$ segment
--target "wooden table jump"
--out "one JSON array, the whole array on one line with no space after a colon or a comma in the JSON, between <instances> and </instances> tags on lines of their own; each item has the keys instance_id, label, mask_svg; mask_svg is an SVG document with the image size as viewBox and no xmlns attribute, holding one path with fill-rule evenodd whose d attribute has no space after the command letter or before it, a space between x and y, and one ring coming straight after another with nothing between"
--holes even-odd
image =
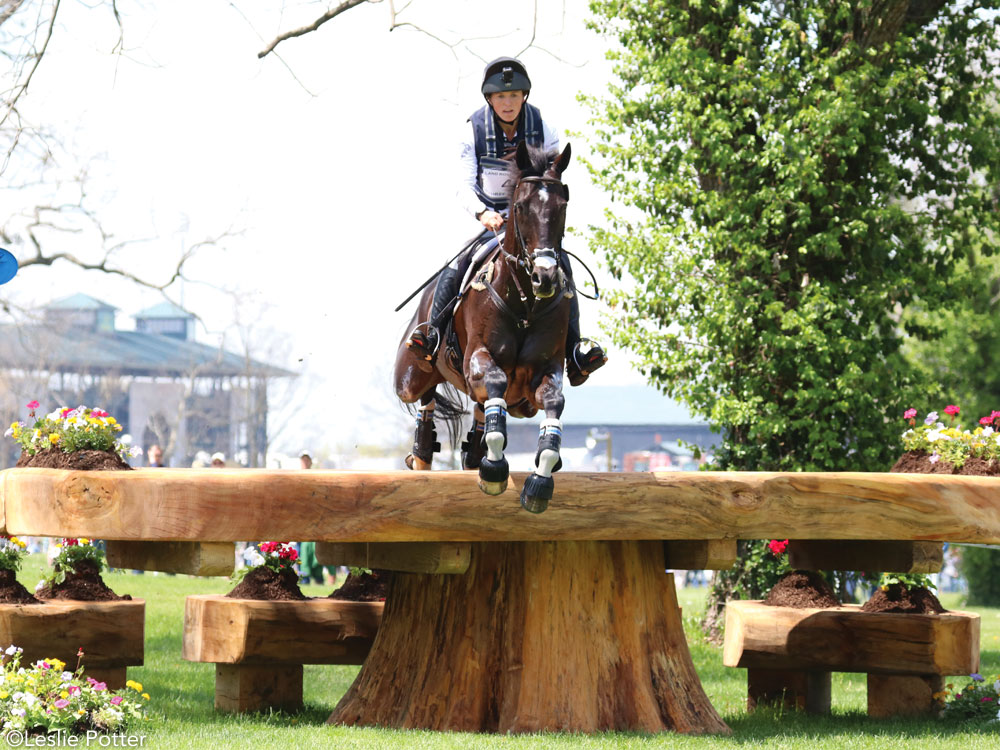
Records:
<instances>
[{"instance_id":1,"label":"wooden table jump","mask_svg":"<svg viewBox=\"0 0 1000 750\"><path fill-rule=\"evenodd\" d=\"M497 498L479 492L474 474L459 472L289 472L254 470L153 470L116 473L13 469L0 476L4 520L8 533L169 542L222 542L271 539L345 543L468 542L470 563L454 573L404 573L396 576L372 650L356 680L332 714L332 723L495 732L635 730L720 733L729 731L705 696L690 659L662 540L699 542L760 538L932 541L1000 543L1000 480L980 477L846 473L563 473L548 512L537 517L520 509L518 494L526 474L512 474L509 490Z\"/></svg>"}]
</instances>

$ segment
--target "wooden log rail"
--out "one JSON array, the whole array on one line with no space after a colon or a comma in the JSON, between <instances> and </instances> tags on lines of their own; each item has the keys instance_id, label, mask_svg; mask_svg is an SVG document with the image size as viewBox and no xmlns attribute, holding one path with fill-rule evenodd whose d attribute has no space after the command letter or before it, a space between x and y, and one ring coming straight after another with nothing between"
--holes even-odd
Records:
<instances>
[{"instance_id":1,"label":"wooden log rail","mask_svg":"<svg viewBox=\"0 0 1000 750\"><path fill-rule=\"evenodd\" d=\"M140 470L132 472L80 472L15 468L0 475L3 524L8 533L161 542L225 542L272 539L340 543L422 543L403 556L379 550L385 560L420 571L395 575L377 636L363 668L329 720L340 724L486 732L602 731L725 733L729 730L709 702L693 668L668 567L724 565L730 554L732 539L765 539L1000 543L1000 479L943 475L686 472L561 474L549 511L537 516L522 511L518 496L526 474L513 474L507 492L495 498L479 492L474 474L459 472L288 472L257 470ZM463 543L447 553L426 543ZM358 547L340 547L337 554L358 556Z\"/></svg>"}]
</instances>

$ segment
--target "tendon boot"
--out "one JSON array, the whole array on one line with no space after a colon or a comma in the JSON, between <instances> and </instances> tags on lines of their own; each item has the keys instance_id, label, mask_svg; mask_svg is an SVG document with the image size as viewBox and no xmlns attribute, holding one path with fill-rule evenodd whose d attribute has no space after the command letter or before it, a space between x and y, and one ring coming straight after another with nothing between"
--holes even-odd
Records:
<instances>
[{"instance_id":1,"label":"tendon boot","mask_svg":"<svg viewBox=\"0 0 1000 750\"><path fill-rule=\"evenodd\" d=\"M441 342L440 330L446 327L451 305L457 296L460 279L458 270L447 267L440 272L433 299L429 321L419 324L411 333L405 345L421 358L418 365L422 371L429 372L433 369L433 364Z\"/></svg>"},{"instance_id":2,"label":"tendon boot","mask_svg":"<svg viewBox=\"0 0 1000 750\"><path fill-rule=\"evenodd\" d=\"M566 344L567 364L566 373L571 386L581 386L588 378L590 374L605 364L607 360L607 356L599 344L589 339L581 338L579 316L579 295L572 281L572 272L569 260L564 254L562 258L564 272L569 279L573 288L573 295L571 299Z\"/></svg>"}]
</instances>

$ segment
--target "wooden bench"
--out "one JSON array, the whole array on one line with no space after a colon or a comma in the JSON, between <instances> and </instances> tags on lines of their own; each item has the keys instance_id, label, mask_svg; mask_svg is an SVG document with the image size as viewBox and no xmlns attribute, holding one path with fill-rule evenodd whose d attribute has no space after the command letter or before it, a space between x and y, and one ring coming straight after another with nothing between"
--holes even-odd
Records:
<instances>
[{"instance_id":1,"label":"wooden bench","mask_svg":"<svg viewBox=\"0 0 1000 750\"><path fill-rule=\"evenodd\" d=\"M299 601L259 601L212 595L188 596L185 603L184 632L182 657L188 661L214 663L216 667L215 707L219 711L246 712L274 709L293 711L301 709L303 690L303 664L362 664L370 649L381 619L383 603L340 601L322 598Z\"/></svg>"},{"instance_id":2,"label":"wooden bench","mask_svg":"<svg viewBox=\"0 0 1000 750\"><path fill-rule=\"evenodd\" d=\"M683 632L671 576L667 576L663 541L700 541L768 538L1000 542L1000 479L941 475L685 472L561 474L557 493L545 515L522 512L517 495L526 475L514 473L507 493L493 498L480 493L473 474L458 472L289 472L226 469L79 473L53 470L12 469L0 478L7 531L16 534L88 536L116 540L215 542L268 539L347 543L469 543L469 565L462 573L406 573L396 576L376 641L357 678L329 718L333 722L354 725L499 732L634 730L651 732L722 733L729 731L706 697L692 663Z\"/></svg>"}]
</instances>

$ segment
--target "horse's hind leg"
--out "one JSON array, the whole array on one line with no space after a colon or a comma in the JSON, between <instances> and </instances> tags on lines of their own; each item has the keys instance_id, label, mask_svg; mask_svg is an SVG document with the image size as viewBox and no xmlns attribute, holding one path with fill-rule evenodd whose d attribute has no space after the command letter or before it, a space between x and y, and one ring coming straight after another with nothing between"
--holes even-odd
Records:
<instances>
[{"instance_id":1,"label":"horse's hind leg","mask_svg":"<svg viewBox=\"0 0 1000 750\"><path fill-rule=\"evenodd\" d=\"M521 503L525 510L534 513L541 513L546 509L553 494L554 486L553 473L561 468L562 464L560 456L562 429L561 416L564 406L564 397L562 393L562 379L561 372L544 376L535 397L543 406L546 412L546 419L541 423L535 463L537 469L526 480L523 486L520 498Z\"/></svg>"},{"instance_id":2,"label":"horse's hind leg","mask_svg":"<svg viewBox=\"0 0 1000 750\"><path fill-rule=\"evenodd\" d=\"M432 388L421 397L416 423L413 449L406 461L408 467L415 470L430 471L434 452L440 451L441 446L437 439L434 423L434 415L436 388Z\"/></svg>"},{"instance_id":3,"label":"horse's hind leg","mask_svg":"<svg viewBox=\"0 0 1000 750\"><path fill-rule=\"evenodd\" d=\"M484 438L485 426L485 415L482 404L476 403L474 411L473 425L468 434L466 440L462 445L462 454L463 468L469 470L478 469L486 450Z\"/></svg>"}]
</instances>

